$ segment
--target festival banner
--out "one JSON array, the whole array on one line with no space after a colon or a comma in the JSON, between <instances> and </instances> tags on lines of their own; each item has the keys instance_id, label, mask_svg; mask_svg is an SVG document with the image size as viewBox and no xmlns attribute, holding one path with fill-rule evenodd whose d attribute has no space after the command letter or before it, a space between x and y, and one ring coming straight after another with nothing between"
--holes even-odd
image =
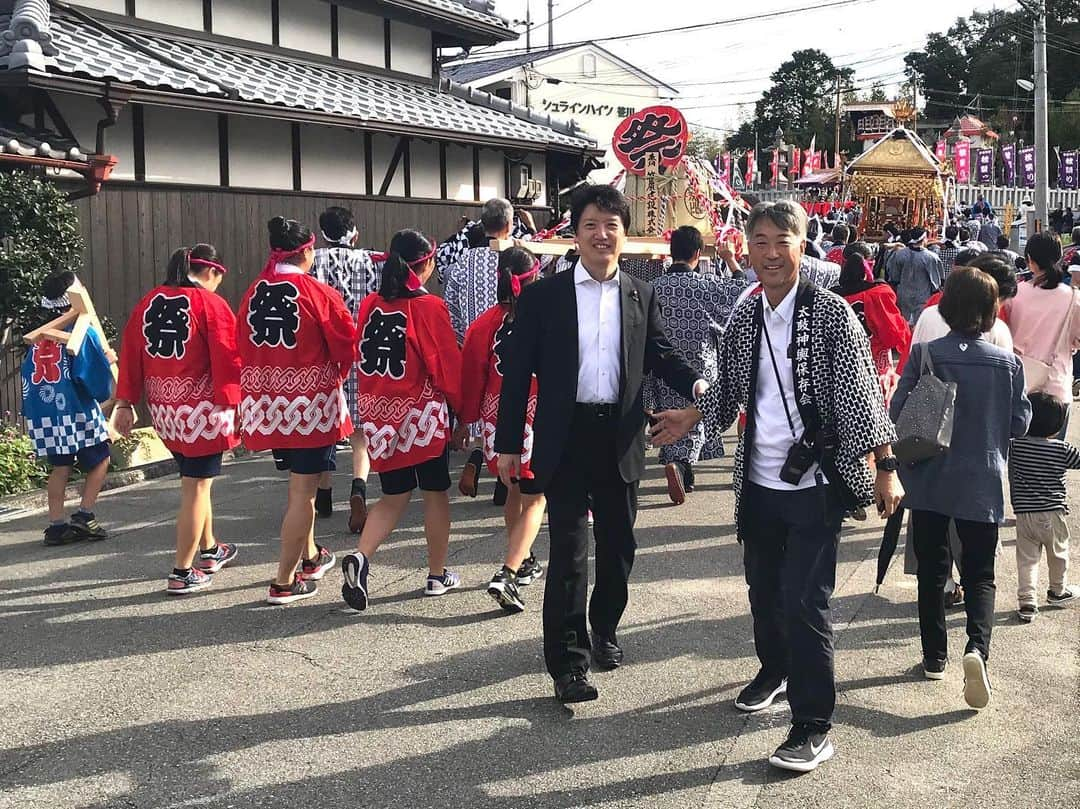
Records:
<instances>
[{"instance_id":1,"label":"festival banner","mask_svg":"<svg viewBox=\"0 0 1080 809\"><path fill-rule=\"evenodd\" d=\"M1061 189L1077 189L1080 185L1078 181L1078 162L1080 162L1080 151L1074 150L1060 153L1059 164L1059 178L1058 187Z\"/></svg>"},{"instance_id":2,"label":"festival banner","mask_svg":"<svg viewBox=\"0 0 1080 809\"><path fill-rule=\"evenodd\" d=\"M731 185L734 190L739 191L745 190L747 186L744 181L745 177L743 172L740 168L739 163L741 158L738 155L734 156L730 167L731 173Z\"/></svg>"},{"instance_id":3,"label":"festival banner","mask_svg":"<svg viewBox=\"0 0 1080 809\"><path fill-rule=\"evenodd\" d=\"M993 183L994 175L994 150L991 148L984 148L976 150L976 180L979 185L988 185Z\"/></svg>"},{"instance_id":4,"label":"festival banner","mask_svg":"<svg viewBox=\"0 0 1080 809\"><path fill-rule=\"evenodd\" d=\"M970 150L970 142L961 140L958 140L954 147L954 167L958 184L969 184L971 179Z\"/></svg>"},{"instance_id":5,"label":"festival banner","mask_svg":"<svg viewBox=\"0 0 1080 809\"><path fill-rule=\"evenodd\" d=\"M1034 188L1036 179L1036 151L1034 146L1029 146L1018 150L1018 157L1020 165L1020 186L1027 188Z\"/></svg>"},{"instance_id":6,"label":"festival banner","mask_svg":"<svg viewBox=\"0 0 1080 809\"><path fill-rule=\"evenodd\" d=\"M1011 187L1015 186L1016 176L1016 144L1007 144L1002 146L1002 158L1004 170L1004 180L1006 186Z\"/></svg>"},{"instance_id":7,"label":"festival banner","mask_svg":"<svg viewBox=\"0 0 1080 809\"><path fill-rule=\"evenodd\" d=\"M813 164L812 171L817 172L821 171L823 167L824 154L824 150L813 152Z\"/></svg>"},{"instance_id":8,"label":"festival banner","mask_svg":"<svg viewBox=\"0 0 1080 809\"><path fill-rule=\"evenodd\" d=\"M745 184L746 188L752 188L757 170L757 156L755 150L749 150L747 153L747 159L745 179Z\"/></svg>"},{"instance_id":9,"label":"festival banner","mask_svg":"<svg viewBox=\"0 0 1080 809\"><path fill-rule=\"evenodd\" d=\"M770 163L771 175L771 184L773 188L777 188L779 177L779 149L772 149L772 158Z\"/></svg>"},{"instance_id":10,"label":"festival banner","mask_svg":"<svg viewBox=\"0 0 1080 809\"><path fill-rule=\"evenodd\" d=\"M947 141L943 139L937 141L935 149L935 154L938 160L943 164L947 159L948 152Z\"/></svg>"},{"instance_id":11,"label":"festival banner","mask_svg":"<svg viewBox=\"0 0 1080 809\"><path fill-rule=\"evenodd\" d=\"M795 147L792 152L792 159L790 169L790 178L793 182L801 177L802 153L803 155L801 148Z\"/></svg>"},{"instance_id":12,"label":"festival banner","mask_svg":"<svg viewBox=\"0 0 1080 809\"><path fill-rule=\"evenodd\" d=\"M811 143L805 154L801 175L804 177L815 171L816 154L816 133L812 138Z\"/></svg>"}]
</instances>

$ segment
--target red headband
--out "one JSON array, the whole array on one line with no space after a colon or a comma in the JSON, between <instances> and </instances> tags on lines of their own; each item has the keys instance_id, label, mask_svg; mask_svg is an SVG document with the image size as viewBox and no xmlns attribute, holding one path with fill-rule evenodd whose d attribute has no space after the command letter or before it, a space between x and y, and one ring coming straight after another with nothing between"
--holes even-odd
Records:
<instances>
[{"instance_id":1,"label":"red headband","mask_svg":"<svg viewBox=\"0 0 1080 809\"><path fill-rule=\"evenodd\" d=\"M513 274L510 275L510 283L512 295L516 298L521 294L523 283L536 277L540 270L540 262L536 260L529 271L517 275Z\"/></svg>"},{"instance_id":2,"label":"red headband","mask_svg":"<svg viewBox=\"0 0 1080 809\"><path fill-rule=\"evenodd\" d=\"M303 244L291 250L284 249L272 248L268 257L266 265L264 266L263 273L267 273L272 272L276 264L284 262L288 259L300 254L313 247L315 243L315 236L313 233L310 238Z\"/></svg>"},{"instance_id":3,"label":"red headband","mask_svg":"<svg viewBox=\"0 0 1080 809\"><path fill-rule=\"evenodd\" d=\"M406 288L410 291L418 291L423 285L420 279L413 270L414 265L415 266L424 264L436 256L437 247L433 247L430 252L410 262L406 262L409 271L405 283Z\"/></svg>"},{"instance_id":4,"label":"red headband","mask_svg":"<svg viewBox=\"0 0 1080 809\"><path fill-rule=\"evenodd\" d=\"M205 259L189 257L189 264L191 265L206 266L217 270L224 274L228 272L227 268L219 263Z\"/></svg>"}]
</instances>

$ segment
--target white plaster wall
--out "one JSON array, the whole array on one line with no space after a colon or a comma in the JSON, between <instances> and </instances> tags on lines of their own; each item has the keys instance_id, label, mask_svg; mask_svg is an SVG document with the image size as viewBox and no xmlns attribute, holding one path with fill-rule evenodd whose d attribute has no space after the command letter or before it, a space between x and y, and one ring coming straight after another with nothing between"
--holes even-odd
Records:
<instances>
[{"instance_id":1,"label":"white plaster wall","mask_svg":"<svg viewBox=\"0 0 1080 809\"><path fill-rule=\"evenodd\" d=\"M136 0L135 9L138 18L175 26L203 31L203 7L202 0Z\"/></svg>"},{"instance_id":2,"label":"white plaster wall","mask_svg":"<svg viewBox=\"0 0 1080 809\"><path fill-rule=\"evenodd\" d=\"M330 4L317 0L279 0L279 38L281 47L326 56L331 56Z\"/></svg>"},{"instance_id":3,"label":"white plaster wall","mask_svg":"<svg viewBox=\"0 0 1080 809\"><path fill-rule=\"evenodd\" d=\"M71 129L84 153L91 154L95 148L97 122L104 117L103 108L91 97L53 91L51 95L63 117ZM132 116L130 106L125 106L121 111L116 124L105 130L105 151L119 158L119 162L109 179L134 179L134 154L132 134ZM33 114L22 118L22 123L33 127ZM46 115L46 126L51 125Z\"/></svg>"},{"instance_id":4,"label":"white plaster wall","mask_svg":"<svg viewBox=\"0 0 1080 809\"><path fill-rule=\"evenodd\" d=\"M504 153L500 151L481 148L480 153L480 199L484 200L494 197L506 197L506 177Z\"/></svg>"},{"instance_id":5,"label":"white plaster wall","mask_svg":"<svg viewBox=\"0 0 1080 809\"><path fill-rule=\"evenodd\" d=\"M272 20L270 0L213 0L212 15L212 27L215 34L262 43L272 43ZM137 5L143 0L136 0Z\"/></svg>"},{"instance_id":6,"label":"white plaster wall","mask_svg":"<svg viewBox=\"0 0 1080 809\"><path fill-rule=\"evenodd\" d=\"M462 201L474 201L472 165L472 148L460 146L455 144L447 144L447 190L449 198Z\"/></svg>"},{"instance_id":7,"label":"white plaster wall","mask_svg":"<svg viewBox=\"0 0 1080 809\"><path fill-rule=\"evenodd\" d=\"M347 128L304 124L301 128L301 181L303 190L347 194L365 194L365 173L363 139L362 134Z\"/></svg>"},{"instance_id":8,"label":"white plaster wall","mask_svg":"<svg viewBox=\"0 0 1080 809\"><path fill-rule=\"evenodd\" d=\"M441 190L439 152L438 143L416 139L411 142L410 149L410 162L411 194L413 198L441 199Z\"/></svg>"},{"instance_id":9,"label":"white plaster wall","mask_svg":"<svg viewBox=\"0 0 1080 809\"><path fill-rule=\"evenodd\" d=\"M377 133L373 135L372 154L373 176L373 193L378 194L385 176L386 172L397 146L398 138ZM404 170L403 159L399 162L392 181L386 193L389 196L404 197Z\"/></svg>"},{"instance_id":10,"label":"white plaster wall","mask_svg":"<svg viewBox=\"0 0 1080 809\"><path fill-rule=\"evenodd\" d=\"M292 162L291 129L289 122L244 116L229 116L229 148L230 186L288 190L292 188Z\"/></svg>"},{"instance_id":11,"label":"white plaster wall","mask_svg":"<svg viewBox=\"0 0 1080 809\"><path fill-rule=\"evenodd\" d=\"M391 21L391 70L428 77L432 76L432 38L430 30L395 21Z\"/></svg>"},{"instance_id":12,"label":"white plaster wall","mask_svg":"<svg viewBox=\"0 0 1080 809\"><path fill-rule=\"evenodd\" d=\"M151 182L186 183L208 185L220 185L220 159L217 115L207 112L156 106L144 106L144 146L146 181Z\"/></svg>"},{"instance_id":13,"label":"white plaster wall","mask_svg":"<svg viewBox=\"0 0 1080 809\"><path fill-rule=\"evenodd\" d=\"M384 18L339 6L338 11L338 38L340 59L377 67L385 67Z\"/></svg>"},{"instance_id":14,"label":"white plaster wall","mask_svg":"<svg viewBox=\"0 0 1080 809\"><path fill-rule=\"evenodd\" d=\"M546 156L542 153L528 153L522 162L531 167L532 179L539 182L541 186L540 194L535 202L542 204L546 203L547 186L546 181ZM508 197L516 194L519 185L517 165L511 165L510 185L505 190Z\"/></svg>"},{"instance_id":15,"label":"white plaster wall","mask_svg":"<svg viewBox=\"0 0 1080 809\"><path fill-rule=\"evenodd\" d=\"M122 15L126 14L126 4L125 0L78 0L78 2L72 4L82 7L100 10Z\"/></svg>"}]
</instances>

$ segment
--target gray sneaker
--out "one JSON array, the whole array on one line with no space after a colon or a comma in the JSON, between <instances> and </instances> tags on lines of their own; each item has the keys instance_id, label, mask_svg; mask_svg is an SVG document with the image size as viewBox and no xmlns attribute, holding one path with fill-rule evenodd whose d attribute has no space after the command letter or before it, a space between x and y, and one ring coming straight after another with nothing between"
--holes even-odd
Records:
<instances>
[{"instance_id":1,"label":"gray sneaker","mask_svg":"<svg viewBox=\"0 0 1080 809\"><path fill-rule=\"evenodd\" d=\"M1057 606L1063 606L1072 602L1080 598L1080 590L1067 586L1059 593L1055 593L1051 590L1047 590L1047 604Z\"/></svg>"}]
</instances>

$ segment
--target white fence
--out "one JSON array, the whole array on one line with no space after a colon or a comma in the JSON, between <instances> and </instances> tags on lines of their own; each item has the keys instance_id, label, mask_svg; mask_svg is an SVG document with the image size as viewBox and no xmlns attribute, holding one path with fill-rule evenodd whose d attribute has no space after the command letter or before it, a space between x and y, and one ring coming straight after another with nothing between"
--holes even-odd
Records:
<instances>
[{"instance_id":1,"label":"white fence","mask_svg":"<svg viewBox=\"0 0 1080 809\"><path fill-rule=\"evenodd\" d=\"M1011 201L1016 209L1024 199L1033 200L1033 189L990 186L958 186L956 190L957 199L972 204L980 196L987 200L995 209L1000 210L1004 208L1007 202ZM1049 189L1048 206L1050 210L1072 208L1074 212L1080 209L1080 190ZM799 197L800 191L767 189L746 191L764 201L770 201Z\"/></svg>"}]
</instances>

